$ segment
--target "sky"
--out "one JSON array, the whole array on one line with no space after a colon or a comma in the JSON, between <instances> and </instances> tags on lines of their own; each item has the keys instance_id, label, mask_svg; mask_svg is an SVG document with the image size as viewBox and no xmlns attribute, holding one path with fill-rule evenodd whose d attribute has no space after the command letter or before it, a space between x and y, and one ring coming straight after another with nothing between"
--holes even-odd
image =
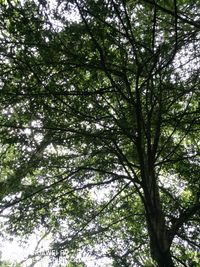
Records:
<instances>
[{"instance_id":1,"label":"sky","mask_svg":"<svg viewBox=\"0 0 200 267\"><path fill-rule=\"evenodd\" d=\"M11 241L7 240L7 241L0 237L0 261L9 261L12 263L18 263L23 262L22 265L24 267L30 267L31 263L33 262L32 259L28 259L28 256L33 255L35 250L40 253L46 251L46 255L50 255L50 256L55 254L53 250L49 250L49 244L51 240L51 236L47 235L39 244L38 248L36 249L38 242L42 236L40 231L36 234L32 234L26 244L22 245L20 243L20 238L15 238ZM96 260L90 257L83 257L79 256L79 259L85 263L87 267L92 267L96 266L101 267L107 267L111 266L110 262L107 258L99 259L101 260ZM50 260L48 257L44 257L44 258L34 265L34 267L46 267L50 265ZM67 260L65 257L60 257L59 262L54 258L55 261L52 267L62 266L66 266Z\"/></svg>"}]
</instances>

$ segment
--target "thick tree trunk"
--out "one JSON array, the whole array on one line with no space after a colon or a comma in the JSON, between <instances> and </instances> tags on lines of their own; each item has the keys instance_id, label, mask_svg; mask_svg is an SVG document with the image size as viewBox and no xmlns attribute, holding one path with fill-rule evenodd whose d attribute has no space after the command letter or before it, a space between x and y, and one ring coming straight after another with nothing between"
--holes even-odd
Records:
<instances>
[{"instance_id":1,"label":"thick tree trunk","mask_svg":"<svg viewBox=\"0 0 200 267\"><path fill-rule=\"evenodd\" d=\"M160 267L174 267L174 264L171 256L170 251L165 251L167 252L158 252L158 254L156 256L155 261L157 262L157 266Z\"/></svg>"},{"instance_id":2,"label":"thick tree trunk","mask_svg":"<svg viewBox=\"0 0 200 267\"><path fill-rule=\"evenodd\" d=\"M152 259L156 262L158 267L174 267L174 264L171 256L170 249L170 242L169 242L166 230L166 226L160 221L154 222L154 218L150 218L151 221L148 226L148 230L150 239L150 247Z\"/></svg>"},{"instance_id":3,"label":"thick tree trunk","mask_svg":"<svg viewBox=\"0 0 200 267\"><path fill-rule=\"evenodd\" d=\"M152 259L155 261L158 267L174 267L174 264L171 255L170 251L171 241L169 238L166 224L164 215L162 210L162 206L160 200L159 192L158 188L156 184L154 184L153 190L148 188L145 191L146 207L146 215L150 240L150 246Z\"/></svg>"},{"instance_id":4,"label":"thick tree trunk","mask_svg":"<svg viewBox=\"0 0 200 267\"><path fill-rule=\"evenodd\" d=\"M158 267L174 267L174 264L171 255L170 251L170 247L169 244L166 248L163 244L164 242L165 244L167 243L162 241L164 240L158 240L154 235L153 237L151 232L150 238L150 242L151 254L152 258L156 263Z\"/></svg>"},{"instance_id":5,"label":"thick tree trunk","mask_svg":"<svg viewBox=\"0 0 200 267\"><path fill-rule=\"evenodd\" d=\"M171 240L168 233L160 197L157 177L155 169L155 161L156 149L158 144L159 138L159 126L155 133L153 144L152 143L152 137L151 128L150 124L147 133L144 129L143 119L142 115L142 105L140 97L140 92L138 84L139 80L139 73L137 77L136 88L136 111L138 130L137 128L138 133L137 144L136 143L137 148L138 156L140 167L140 171L142 183L141 183L143 190L144 196L143 194L142 199L146 212L146 217L150 242L150 247L152 259L155 261L158 267L175 267L170 252ZM160 120L160 114L158 114L158 120Z\"/></svg>"}]
</instances>

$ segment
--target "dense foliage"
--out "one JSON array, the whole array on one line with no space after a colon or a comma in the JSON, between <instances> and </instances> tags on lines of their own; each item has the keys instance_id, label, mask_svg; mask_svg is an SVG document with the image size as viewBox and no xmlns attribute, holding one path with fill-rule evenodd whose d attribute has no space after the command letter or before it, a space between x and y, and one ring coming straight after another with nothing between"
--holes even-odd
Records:
<instances>
[{"instance_id":1,"label":"dense foliage","mask_svg":"<svg viewBox=\"0 0 200 267\"><path fill-rule=\"evenodd\" d=\"M1 68L0 133L1 172L0 183L1 214L6 217L2 226L7 233L14 235L28 236L36 230L51 232L53 248L59 253L65 251L67 258L71 257L75 261L77 255L90 256L97 262L102 258L110 259L110 266L116 267L137 266L198 266L200 245L200 181L200 116L199 99L200 95L199 76L200 58L199 35L200 25L199 21L200 3L196 1L111 0L31 1L14 1L6 0L1 2L0 43Z\"/></svg>"}]
</instances>

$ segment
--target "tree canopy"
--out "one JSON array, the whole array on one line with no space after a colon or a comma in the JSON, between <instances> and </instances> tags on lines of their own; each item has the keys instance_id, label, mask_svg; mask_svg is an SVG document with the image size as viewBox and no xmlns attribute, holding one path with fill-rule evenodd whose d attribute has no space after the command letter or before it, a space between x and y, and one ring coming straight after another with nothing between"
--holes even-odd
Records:
<instances>
[{"instance_id":1,"label":"tree canopy","mask_svg":"<svg viewBox=\"0 0 200 267\"><path fill-rule=\"evenodd\" d=\"M108 258L112 267L143 266L171 267L176 266L198 266L200 245L200 115L199 99L200 95L199 77L200 57L200 24L199 19L200 5L199 1L175 0L162 1L144 0L111 0L17 1L6 0L1 2L0 12L1 16L0 29L1 84L0 97L0 150L1 162L0 193L0 208L2 216L6 217L1 226L8 234L28 237L36 230L41 229L52 232L52 247L59 253L63 251L75 262L78 255L89 255L95 259Z\"/></svg>"}]
</instances>

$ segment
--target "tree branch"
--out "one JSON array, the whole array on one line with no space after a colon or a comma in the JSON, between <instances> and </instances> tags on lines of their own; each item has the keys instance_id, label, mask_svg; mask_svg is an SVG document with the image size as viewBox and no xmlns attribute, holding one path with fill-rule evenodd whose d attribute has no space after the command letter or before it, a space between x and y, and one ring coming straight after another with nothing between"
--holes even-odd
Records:
<instances>
[{"instance_id":1,"label":"tree branch","mask_svg":"<svg viewBox=\"0 0 200 267\"><path fill-rule=\"evenodd\" d=\"M145 2L149 4L154 5L160 10L167 14L168 14L174 17L176 15L177 18L181 21L185 23L195 27L199 29L200 29L200 23L193 21L190 20L185 18L180 15L176 14L178 13L175 14L175 12L161 6L154 1L152 0L143 0L143 2Z\"/></svg>"}]
</instances>

